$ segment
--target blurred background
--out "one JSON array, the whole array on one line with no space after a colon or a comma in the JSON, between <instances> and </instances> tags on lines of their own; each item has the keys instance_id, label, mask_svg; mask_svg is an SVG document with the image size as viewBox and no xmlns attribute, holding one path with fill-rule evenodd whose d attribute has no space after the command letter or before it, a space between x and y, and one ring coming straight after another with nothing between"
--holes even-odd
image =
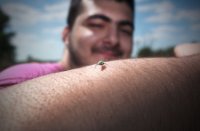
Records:
<instances>
[{"instance_id":1,"label":"blurred background","mask_svg":"<svg viewBox=\"0 0 200 131\"><path fill-rule=\"evenodd\" d=\"M69 6L69 0L36 0L32 1L22 0L0 0L0 70L1 70L13 64L28 62L47 62L58 61L62 55L64 45L61 38L62 31L66 24L67 11ZM140 57L166 57L173 56L173 50L174 46L184 43L200 43L200 1L198 0L136 0L135 22L134 45L132 56L133 58Z\"/></svg>"}]
</instances>

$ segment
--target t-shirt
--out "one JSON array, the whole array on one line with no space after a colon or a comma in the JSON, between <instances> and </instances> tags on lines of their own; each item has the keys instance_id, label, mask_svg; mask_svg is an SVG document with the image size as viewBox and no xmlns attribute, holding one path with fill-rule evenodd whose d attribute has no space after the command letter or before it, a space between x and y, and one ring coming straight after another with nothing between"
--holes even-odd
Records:
<instances>
[{"instance_id":1,"label":"t-shirt","mask_svg":"<svg viewBox=\"0 0 200 131\"><path fill-rule=\"evenodd\" d=\"M0 88L6 86L17 84L22 82L28 80L41 76L62 71L64 71L64 69L57 63L28 63L26 64L20 64L13 66L10 67L6 69L1 72L0 73Z\"/></svg>"}]
</instances>

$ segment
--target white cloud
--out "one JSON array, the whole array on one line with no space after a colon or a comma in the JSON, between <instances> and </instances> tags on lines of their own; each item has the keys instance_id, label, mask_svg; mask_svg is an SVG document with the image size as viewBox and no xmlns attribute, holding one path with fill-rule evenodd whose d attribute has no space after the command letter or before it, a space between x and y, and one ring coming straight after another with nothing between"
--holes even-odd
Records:
<instances>
[{"instance_id":1,"label":"white cloud","mask_svg":"<svg viewBox=\"0 0 200 131\"><path fill-rule=\"evenodd\" d=\"M144 2L149 1L151 0L135 0L136 3Z\"/></svg>"},{"instance_id":2,"label":"white cloud","mask_svg":"<svg viewBox=\"0 0 200 131\"><path fill-rule=\"evenodd\" d=\"M38 37L40 37L35 34L29 33L31 34L23 33L17 33L15 37L14 36L13 40L12 44L13 42L15 46L21 46L21 44L27 44L30 45L28 44L32 45L30 44L31 42L33 46L34 45L38 43Z\"/></svg>"},{"instance_id":3,"label":"white cloud","mask_svg":"<svg viewBox=\"0 0 200 131\"><path fill-rule=\"evenodd\" d=\"M65 12L67 8L68 10L69 6L69 0L65 1L61 1L61 2L49 5L45 5L44 7L44 11L45 10L49 12L57 12L65 10Z\"/></svg>"},{"instance_id":4,"label":"white cloud","mask_svg":"<svg viewBox=\"0 0 200 131\"><path fill-rule=\"evenodd\" d=\"M185 20L196 21L200 22L200 10L198 9L193 10L189 9L191 10L182 10L178 11L176 15L174 16L178 19L181 20Z\"/></svg>"},{"instance_id":5,"label":"white cloud","mask_svg":"<svg viewBox=\"0 0 200 131\"><path fill-rule=\"evenodd\" d=\"M149 16L150 17L146 18L146 22L153 23L168 23L172 21L173 21L174 17L171 13L167 12L165 13L159 13L155 15Z\"/></svg>"},{"instance_id":6,"label":"white cloud","mask_svg":"<svg viewBox=\"0 0 200 131\"><path fill-rule=\"evenodd\" d=\"M11 21L12 26L29 26L43 22L51 22L56 20L57 21L64 21L66 18L69 5L69 0L65 1L63 1L50 5L48 4L43 7L45 8L40 9L21 3L7 3L2 5L2 9L12 18Z\"/></svg>"},{"instance_id":7,"label":"white cloud","mask_svg":"<svg viewBox=\"0 0 200 131\"><path fill-rule=\"evenodd\" d=\"M135 37L135 41L144 45L147 45L152 44L157 41L166 41L170 39L173 39L174 38L174 34L182 32L180 31L182 30L178 28L173 26L167 25L163 25L159 26L155 28L149 32L145 34L142 36L137 36Z\"/></svg>"},{"instance_id":8,"label":"white cloud","mask_svg":"<svg viewBox=\"0 0 200 131\"><path fill-rule=\"evenodd\" d=\"M146 18L146 22L151 23L167 23L173 20L174 19L174 15L173 13L174 9L174 5L170 2L164 1L159 3L147 4L139 5L139 7L137 9L139 13L151 13L151 15Z\"/></svg>"},{"instance_id":9,"label":"white cloud","mask_svg":"<svg viewBox=\"0 0 200 131\"><path fill-rule=\"evenodd\" d=\"M177 8L177 10L166 12L159 13L155 13L152 15L146 18L146 21L152 23L167 23L177 21L195 22L200 22L200 10L178 10Z\"/></svg>"},{"instance_id":10,"label":"white cloud","mask_svg":"<svg viewBox=\"0 0 200 131\"><path fill-rule=\"evenodd\" d=\"M136 10L139 12L145 13L148 12L157 13L161 13L170 11L174 9L174 5L170 2L164 1L163 2L150 4L146 4L138 5L138 7L136 7Z\"/></svg>"},{"instance_id":11,"label":"white cloud","mask_svg":"<svg viewBox=\"0 0 200 131\"><path fill-rule=\"evenodd\" d=\"M180 29L176 27L167 25L163 26L159 26L153 30L151 36L152 34L152 36L155 40L168 39L174 37L174 33L176 33L180 31Z\"/></svg>"},{"instance_id":12,"label":"white cloud","mask_svg":"<svg viewBox=\"0 0 200 131\"><path fill-rule=\"evenodd\" d=\"M22 25L27 25L27 24L29 25L37 23L42 17L41 12L39 10L35 10L35 9L27 5L16 3L7 3L9 4L4 4L2 7L3 11L4 11L10 16L11 16L12 20L11 18L11 24L15 26Z\"/></svg>"},{"instance_id":13,"label":"white cloud","mask_svg":"<svg viewBox=\"0 0 200 131\"><path fill-rule=\"evenodd\" d=\"M193 24L191 27L192 30L195 31L199 31L200 33L200 23L196 23L198 24Z\"/></svg>"},{"instance_id":14,"label":"white cloud","mask_svg":"<svg viewBox=\"0 0 200 131\"><path fill-rule=\"evenodd\" d=\"M60 20L64 21L62 20L66 19L67 14L69 6L69 0L67 1L65 1L51 5L46 5L44 8L45 12L44 19L48 20L46 21L53 20Z\"/></svg>"},{"instance_id":15,"label":"white cloud","mask_svg":"<svg viewBox=\"0 0 200 131\"><path fill-rule=\"evenodd\" d=\"M3 9L3 11L7 13L11 18L11 23L10 23L12 30L16 31L16 36L12 39L12 43L16 46L17 57L17 61L19 61L26 60L27 56L33 56L31 57L47 60L53 60L57 59L58 60L61 56L63 48L63 44L61 40L61 36L62 30L64 27L66 17L69 5L69 0L61 1L60 0L56 3L52 4L47 4L39 8L32 5L27 5L23 3L14 2L10 3L6 3L2 5Z\"/></svg>"},{"instance_id":16,"label":"white cloud","mask_svg":"<svg viewBox=\"0 0 200 131\"><path fill-rule=\"evenodd\" d=\"M64 28L63 26L59 26L57 27L46 28L42 29L42 33L47 34L60 35L61 38L62 32Z\"/></svg>"},{"instance_id":17,"label":"white cloud","mask_svg":"<svg viewBox=\"0 0 200 131\"><path fill-rule=\"evenodd\" d=\"M164 2L149 4L142 4L137 6L139 7L136 8L139 13L148 13L152 14L150 16L146 18L146 22L151 23L167 23L171 22L185 20L183 21L189 22L200 21L200 10L198 9L183 9L175 8L175 4L174 6L173 3L165 1Z\"/></svg>"},{"instance_id":18,"label":"white cloud","mask_svg":"<svg viewBox=\"0 0 200 131\"><path fill-rule=\"evenodd\" d=\"M22 61L26 60L28 56L32 56L32 57L41 59L46 60L57 60L61 57L63 49L63 44L54 39L40 39L42 38L38 35L36 35L29 33L31 34L18 33L14 39L13 40L14 45L17 46L17 61Z\"/></svg>"}]
</instances>

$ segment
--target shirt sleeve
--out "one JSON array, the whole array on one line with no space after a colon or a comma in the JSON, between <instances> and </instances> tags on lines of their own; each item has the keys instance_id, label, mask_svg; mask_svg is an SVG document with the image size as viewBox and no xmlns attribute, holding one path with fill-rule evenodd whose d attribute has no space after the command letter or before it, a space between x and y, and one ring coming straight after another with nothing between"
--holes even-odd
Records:
<instances>
[{"instance_id":1,"label":"shirt sleeve","mask_svg":"<svg viewBox=\"0 0 200 131\"><path fill-rule=\"evenodd\" d=\"M0 88L3 87L12 85L20 83L37 77L52 73L58 72L64 70L56 63L28 63L26 64L20 64L13 66L10 67L1 72L0 73Z\"/></svg>"},{"instance_id":2,"label":"shirt sleeve","mask_svg":"<svg viewBox=\"0 0 200 131\"><path fill-rule=\"evenodd\" d=\"M27 74L27 66L29 65L25 64L22 64L18 65L12 66L4 70L0 73L0 87L8 86L23 82L24 81L27 79L28 79Z\"/></svg>"}]
</instances>

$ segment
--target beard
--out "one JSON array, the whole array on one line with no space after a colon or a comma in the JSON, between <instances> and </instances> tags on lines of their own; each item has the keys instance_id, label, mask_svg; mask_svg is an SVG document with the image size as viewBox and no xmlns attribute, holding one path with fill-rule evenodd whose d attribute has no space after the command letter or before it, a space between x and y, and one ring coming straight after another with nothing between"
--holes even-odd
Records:
<instances>
[{"instance_id":1,"label":"beard","mask_svg":"<svg viewBox=\"0 0 200 131\"><path fill-rule=\"evenodd\" d=\"M81 58L78 54L76 50L74 48L72 44L68 44L68 47L70 59L71 65L73 65L75 67L81 67L85 65L81 60Z\"/></svg>"},{"instance_id":2,"label":"beard","mask_svg":"<svg viewBox=\"0 0 200 131\"><path fill-rule=\"evenodd\" d=\"M120 49L119 45L113 46L108 45L110 44L101 44L95 45L91 47L91 55L95 55L94 56L90 56L90 59L88 55L87 58L88 56L87 61L83 54L83 52L80 53L74 46L74 44L70 43L68 45L69 54L70 58L70 62L73 67L79 67L86 66L92 64L94 64L100 60L108 61L113 60L122 59L124 52ZM97 55L100 55L106 52L110 52L113 56L112 58L103 58L99 57L98 59ZM86 44L85 46L87 46Z\"/></svg>"}]
</instances>

